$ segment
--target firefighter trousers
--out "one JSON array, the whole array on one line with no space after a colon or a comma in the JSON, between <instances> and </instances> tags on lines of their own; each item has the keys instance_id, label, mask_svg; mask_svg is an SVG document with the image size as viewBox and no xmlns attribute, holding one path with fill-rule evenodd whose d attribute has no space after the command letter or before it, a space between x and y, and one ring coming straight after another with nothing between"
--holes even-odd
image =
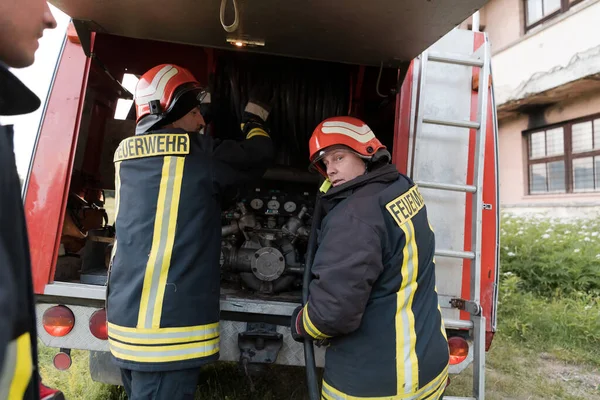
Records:
<instances>
[{"instance_id":1,"label":"firefighter trousers","mask_svg":"<svg viewBox=\"0 0 600 400\"><path fill-rule=\"evenodd\" d=\"M193 400L196 390L200 373L200 368L187 369L171 371L151 372L144 372L125 369L121 369L121 375L124 387L129 400Z\"/></svg>"}]
</instances>

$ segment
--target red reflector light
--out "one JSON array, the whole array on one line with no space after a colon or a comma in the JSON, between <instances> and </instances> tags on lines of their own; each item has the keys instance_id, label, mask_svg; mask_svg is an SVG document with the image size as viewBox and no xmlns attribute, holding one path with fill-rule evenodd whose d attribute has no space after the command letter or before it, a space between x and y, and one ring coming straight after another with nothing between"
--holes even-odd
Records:
<instances>
[{"instance_id":1,"label":"red reflector light","mask_svg":"<svg viewBox=\"0 0 600 400\"><path fill-rule=\"evenodd\" d=\"M47 333L56 337L61 337L66 335L73 329L75 321L74 315L70 309L64 306L60 305L49 308L45 311L43 315L42 323Z\"/></svg>"},{"instance_id":2,"label":"red reflector light","mask_svg":"<svg viewBox=\"0 0 600 400\"><path fill-rule=\"evenodd\" d=\"M467 341L461 337L456 336L448 339L449 348L450 352L450 359L449 361L450 365L454 365L459 364L464 361L467 357L469 351L469 347Z\"/></svg>"},{"instance_id":3,"label":"red reflector light","mask_svg":"<svg viewBox=\"0 0 600 400\"><path fill-rule=\"evenodd\" d=\"M59 352L54 356L53 361L53 365L59 370L65 370L69 369L72 363L72 360L69 354L63 352Z\"/></svg>"},{"instance_id":4,"label":"red reflector light","mask_svg":"<svg viewBox=\"0 0 600 400\"><path fill-rule=\"evenodd\" d=\"M107 326L106 311L104 308L93 313L90 318L89 325L90 332L97 338L103 340L108 340L108 331Z\"/></svg>"}]
</instances>

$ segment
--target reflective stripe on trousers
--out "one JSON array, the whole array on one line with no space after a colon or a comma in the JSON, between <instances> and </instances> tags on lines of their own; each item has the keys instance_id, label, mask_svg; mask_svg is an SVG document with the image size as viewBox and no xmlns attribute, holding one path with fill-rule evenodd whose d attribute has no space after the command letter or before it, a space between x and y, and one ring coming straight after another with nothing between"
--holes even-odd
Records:
<instances>
[{"instance_id":1,"label":"reflective stripe on trousers","mask_svg":"<svg viewBox=\"0 0 600 400\"><path fill-rule=\"evenodd\" d=\"M433 380L415 392L411 393L404 393L388 396L369 397L353 396L346 394L335 388L324 380L323 381L321 399L330 400L436 400L441 399L445 389L448 377L448 365L446 368Z\"/></svg>"}]
</instances>

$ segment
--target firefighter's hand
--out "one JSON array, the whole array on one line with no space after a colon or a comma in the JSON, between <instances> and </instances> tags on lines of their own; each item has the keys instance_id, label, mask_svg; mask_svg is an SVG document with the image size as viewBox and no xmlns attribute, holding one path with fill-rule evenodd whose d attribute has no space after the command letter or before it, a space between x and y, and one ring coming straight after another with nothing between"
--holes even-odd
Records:
<instances>
[{"instance_id":1,"label":"firefighter's hand","mask_svg":"<svg viewBox=\"0 0 600 400\"><path fill-rule=\"evenodd\" d=\"M302 343L304 342L304 338L302 334L302 317L303 307L299 305L294 311L291 317L291 334L293 339L298 342Z\"/></svg>"},{"instance_id":2,"label":"firefighter's hand","mask_svg":"<svg viewBox=\"0 0 600 400\"><path fill-rule=\"evenodd\" d=\"M242 119L242 123L253 121L259 123L266 123L271 109L272 91L268 84L264 83L256 85L251 89L248 102L244 110Z\"/></svg>"}]
</instances>

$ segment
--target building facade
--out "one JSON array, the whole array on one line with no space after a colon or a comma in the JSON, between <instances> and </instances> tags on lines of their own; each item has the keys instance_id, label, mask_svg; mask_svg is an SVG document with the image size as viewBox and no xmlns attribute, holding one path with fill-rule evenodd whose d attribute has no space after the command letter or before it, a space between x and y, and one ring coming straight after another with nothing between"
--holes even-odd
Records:
<instances>
[{"instance_id":1,"label":"building facade","mask_svg":"<svg viewBox=\"0 0 600 400\"><path fill-rule=\"evenodd\" d=\"M598 214L600 209L600 0L491 0L480 12L480 28L488 33L492 48L492 64L499 128L500 198L502 207L516 211L551 211L566 215L575 214ZM461 25L468 27L472 21L468 20Z\"/></svg>"}]
</instances>

